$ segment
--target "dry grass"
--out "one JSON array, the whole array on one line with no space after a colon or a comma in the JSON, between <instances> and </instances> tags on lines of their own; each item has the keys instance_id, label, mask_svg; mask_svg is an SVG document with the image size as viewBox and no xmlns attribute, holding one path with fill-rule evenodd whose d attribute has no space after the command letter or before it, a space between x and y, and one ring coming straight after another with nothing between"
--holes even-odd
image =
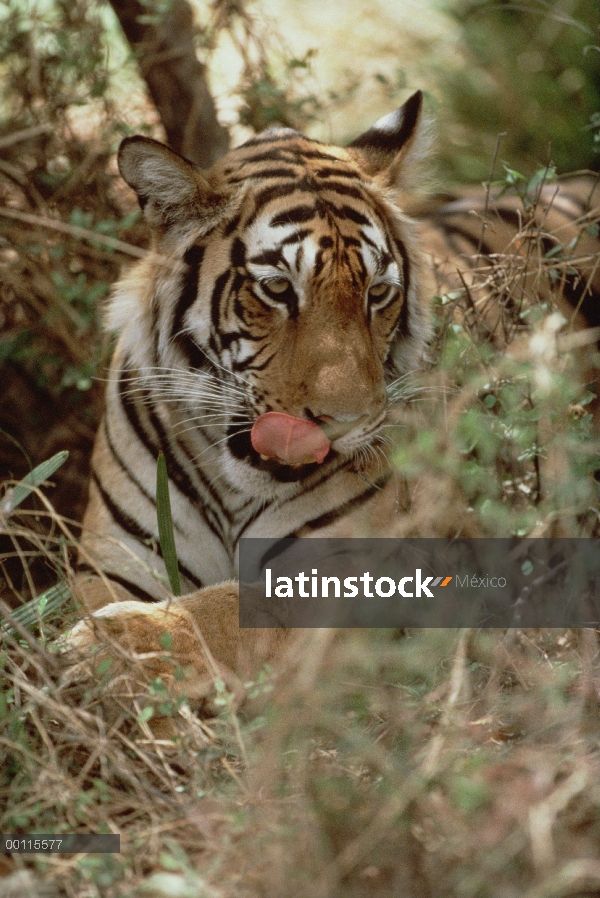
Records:
<instances>
[{"instance_id":1,"label":"dry grass","mask_svg":"<svg viewBox=\"0 0 600 898\"><path fill-rule=\"evenodd\" d=\"M120 832L121 855L6 858L3 875L27 869L34 882L30 894L39 894L40 880L63 896L195 896L514 895L571 895L599 889L598 847L600 843L599 666L597 638L593 631L497 632L418 631L413 633L316 631L296 645L276 679L267 671L250 688L253 698L236 718L225 700L217 718L201 719L185 704L171 704L158 683L140 685L133 665L130 682L111 683L108 670L85 688L67 681L62 658L53 648L51 627L41 641L22 631L4 639L0 745L2 775L0 829L5 832L59 831ZM167 737L153 730L149 707L169 718L174 730Z\"/></svg>"}]
</instances>

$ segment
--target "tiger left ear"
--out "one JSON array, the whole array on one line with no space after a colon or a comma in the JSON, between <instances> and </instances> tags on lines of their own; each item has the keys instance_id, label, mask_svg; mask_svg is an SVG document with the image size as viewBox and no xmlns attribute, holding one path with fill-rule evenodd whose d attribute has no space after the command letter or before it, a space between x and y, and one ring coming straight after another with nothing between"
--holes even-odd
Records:
<instances>
[{"instance_id":1,"label":"tiger left ear","mask_svg":"<svg viewBox=\"0 0 600 898\"><path fill-rule=\"evenodd\" d=\"M214 191L204 176L193 164L169 148L152 139L140 136L124 138L120 146L117 159L119 170L123 178L136 192L145 217L154 231L166 239L180 240L193 232L206 232L217 224L230 197Z\"/></svg>"},{"instance_id":2,"label":"tiger left ear","mask_svg":"<svg viewBox=\"0 0 600 898\"><path fill-rule=\"evenodd\" d=\"M416 91L400 108L378 120L372 127L349 144L347 148L357 160L361 166L370 176L375 177L387 186L398 186L401 171L418 137L422 132L422 106L423 96L421 91Z\"/></svg>"}]
</instances>

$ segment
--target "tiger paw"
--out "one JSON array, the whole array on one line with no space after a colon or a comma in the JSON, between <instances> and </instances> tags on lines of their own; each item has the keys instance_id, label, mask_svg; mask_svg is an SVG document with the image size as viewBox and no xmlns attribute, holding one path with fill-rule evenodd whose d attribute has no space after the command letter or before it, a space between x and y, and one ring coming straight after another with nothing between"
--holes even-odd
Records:
<instances>
[{"instance_id":1,"label":"tiger paw","mask_svg":"<svg viewBox=\"0 0 600 898\"><path fill-rule=\"evenodd\" d=\"M126 601L105 606L93 615L78 623L68 636L65 643L68 683L104 682L109 693L131 698L143 696L149 684L159 684L171 698L184 697L194 703L200 702L208 708L215 693L215 682L222 682L233 697L233 703L237 706L243 698L243 690L238 679L228 666L215 659L201 631L183 602L177 601L155 605L133 601Z\"/></svg>"}]
</instances>

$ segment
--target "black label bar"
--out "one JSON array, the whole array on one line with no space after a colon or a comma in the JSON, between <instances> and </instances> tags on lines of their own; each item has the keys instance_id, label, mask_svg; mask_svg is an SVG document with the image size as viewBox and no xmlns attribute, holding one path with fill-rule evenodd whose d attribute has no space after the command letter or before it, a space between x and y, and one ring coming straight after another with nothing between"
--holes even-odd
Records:
<instances>
[{"instance_id":1,"label":"black label bar","mask_svg":"<svg viewBox=\"0 0 600 898\"><path fill-rule=\"evenodd\" d=\"M239 555L240 602L240 626L246 628L267 627L467 627L490 628L525 627L598 627L600 623L600 539L489 539L299 539L241 539Z\"/></svg>"},{"instance_id":2,"label":"black label bar","mask_svg":"<svg viewBox=\"0 0 600 898\"><path fill-rule=\"evenodd\" d=\"M33 853L37 854L58 853L120 853L120 834L54 834L50 833L38 834L24 834L14 835L0 834L0 853Z\"/></svg>"}]
</instances>

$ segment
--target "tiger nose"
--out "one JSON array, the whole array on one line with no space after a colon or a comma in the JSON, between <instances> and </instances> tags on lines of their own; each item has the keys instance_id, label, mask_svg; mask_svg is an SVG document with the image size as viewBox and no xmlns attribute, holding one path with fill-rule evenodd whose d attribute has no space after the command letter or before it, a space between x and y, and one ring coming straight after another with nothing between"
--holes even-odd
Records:
<instances>
[{"instance_id":1,"label":"tiger nose","mask_svg":"<svg viewBox=\"0 0 600 898\"><path fill-rule=\"evenodd\" d=\"M321 417L325 424L329 417L341 425L355 425L358 420L364 417L373 417L379 414L386 403L386 395L381 362L374 356L365 359L358 351L343 346L332 348L325 363L320 364L318 359L314 360L311 370L307 371L302 386L304 404L313 420ZM334 359L334 348L338 357Z\"/></svg>"},{"instance_id":2,"label":"tiger nose","mask_svg":"<svg viewBox=\"0 0 600 898\"><path fill-rule=\"evenodd\" d=\"M340 395L333 391L329 395L313 397L313 402L309 400L304 409L304 416L324 427L333 427L340 431L346 432L354 428L359 423L378 416L387 404L385 387L380 385L372 390L361 389L357 384L355 390L349 389Z\"/></svg>"}]
</instances>

